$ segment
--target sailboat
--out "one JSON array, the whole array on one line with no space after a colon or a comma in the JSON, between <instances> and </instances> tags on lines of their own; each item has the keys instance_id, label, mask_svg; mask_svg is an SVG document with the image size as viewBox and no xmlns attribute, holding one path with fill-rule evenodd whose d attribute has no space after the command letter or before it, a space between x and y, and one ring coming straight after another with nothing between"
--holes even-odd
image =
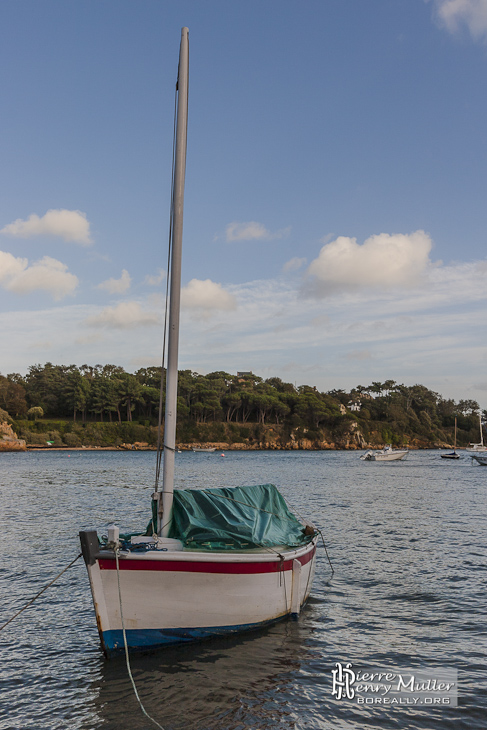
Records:
<instances>
[{"instance_id":1,"label":"sailboat","mask_svg":"<svg viewBox=\"0 0 487 730\"><path fill-rule=\"evenodd\" d=\"M483 435L482 422L482 418L480 412L479 414L480 439L480 443L470 444L470 448L466 448L467 452L475 453L482 452L487 452L487 446L484 445Z\"/></svg>"},{"instance_id":2,"label":"sailboat","mask_svg":"<svg viewBox=\"0 0 487 730\"><path fill-rule=\"evenodd\" d=\"M87 567L102 648L107 656L123 651L145 650L258 628L292 615L297 616L310 593L315 569L318 530L294 516L277 488L271 484L228 488L192 489L174 489L182 235L188 106L188 28L182 28L177 89L176 141L173 184L169 329L163 455L162 491L157 478L152 500L152 518L144 535L121 535L119 526L111 526L105 539L99 538L96 530L83 530L79 532L83 556Z\"/></svg>"},{"instance_id":3,"label":"sailboat","mask_svg":"<svg viewBox=\"0 0 487 730\"><path fill-rule=\"evenodd\" d=\"M456 448L457 426L457 419L455 416L454 437L454 448L452 452L449 452L445 454L441 454L441 458L445 459L456 460L460 458L460 455L456 452Z\"/></svg>"}]
</instances>

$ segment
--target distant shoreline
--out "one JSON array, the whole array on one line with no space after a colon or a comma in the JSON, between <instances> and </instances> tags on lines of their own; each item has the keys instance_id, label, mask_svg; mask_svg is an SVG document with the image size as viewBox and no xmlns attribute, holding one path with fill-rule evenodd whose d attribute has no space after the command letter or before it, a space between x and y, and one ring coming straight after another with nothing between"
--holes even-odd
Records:
<instances>
[{"instance_id":1,"label":"distant shoreline","mask_svg":"<svg viewBox=\"0 0 487 730\"><path fill-rule=\"evenodd\" d=\"M32 453L57 451L62 452L93 452L108 451L113 452L128 453L148 451L153 452L157 451L157 447L153 446L132 449L115 446L83 446L79 447L59 446L29 446L21 453ZM218 447L213 453L217 453L225 451L240 452L251 451L255 452L258 451L273 452L284 451L288 452L295 451L312 451L316 452L320 451L325 452L329 451L336 452L342 451L351 452L363 451L369 448L381 448L377 446L373 447L357 448L327 448L323 449L309 448L283 448L279 449L271 448L250 447L244 448L233 448L229 445L222 448ZM408 451L416 451L429 450L444 451L451 450L452 447L444 446L433 445L421 447L415 446L408 447ZM192 452L193 446L183 445L177 448L177 452ZM457 447L457 451L462 452L467 451L466 447Z\"/></svg>"}]
</instances>

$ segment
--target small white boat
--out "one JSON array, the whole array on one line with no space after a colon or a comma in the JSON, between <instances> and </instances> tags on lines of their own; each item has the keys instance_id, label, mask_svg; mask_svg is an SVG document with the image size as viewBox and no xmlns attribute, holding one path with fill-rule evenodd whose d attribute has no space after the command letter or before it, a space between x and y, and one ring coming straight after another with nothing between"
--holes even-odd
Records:
<instances>
[{"instance_id":1,"label":"small white boat","mask_svg":"<svg viewBox=\"0 0 487 730\"><path fill-rule=\"evenodd\" d=\"M382 450L369 450L359 457L360 459L370 461L394 461L403 459L409 452L406 448L406 450L393 449L391 445L386 445Z\"/></svg>"},{"instance_id":2,"label":"small white boat","mask_svg":"<svg viewBox=\"0 0 487 730\"><path fill-rule=\"evenodd\" d=\"M196 453L212 453L216 451L216 447L212 447L204 448L192 447L192 451Z\"/></svg>"},{"instance_id":3,"label":"small white boat","mask_svg":"<svg viewBox=\"0 0 487 730\"><path fill-rule=\"evenodd\" d=\"M479 414L480 439L480 443L470 444L470 448L465 449L470 453L478 453L487 452L487 446L484 445L482 425L481 414Z\"/></svg>"}]
</instances>

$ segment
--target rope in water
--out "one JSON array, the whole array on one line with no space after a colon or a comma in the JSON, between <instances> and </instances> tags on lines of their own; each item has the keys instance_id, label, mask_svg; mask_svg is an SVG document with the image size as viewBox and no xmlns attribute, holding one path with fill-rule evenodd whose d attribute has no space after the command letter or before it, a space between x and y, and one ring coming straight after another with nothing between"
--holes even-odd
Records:
<instances>
[{"instance_id":1,"label":"rope in water","mask_svg":"<svg viewBox=\"0 0 487 730\"><path fill-rule=\"evenodd\" d=\"M116 546L115 551L117 578L119 601L120 613L122 628L125 652L127 670L130 678L135 695L138 701L143 714L161 730L165 729L153 718L147 713L139 696L135 682L132 673L130 663L128 646L123 615L120 580L119 561L119 555L120 549Z\"/></svg>"},{"instance_id":2,"label":"rope in water","mask_svg":"<svg viewBox=\"0 0 487 730\"><path fill-rule=\"evenodd\" d=\"M18 611L0 627L0 631L2 630L18 616L25 610L38 598L60 577L81 557L82 553L80 553L59 573L40 591L31 599Z\"/></svg>"},{"instance_id":3,"label":"rope in water","mask_svg":"<svg viewBox=\"0 0 487 730\"><path fill-rule=\"evenodd\" d=\"M315 528L320 535L322 540L326 555L332 572L332 577L334 573L334 569L331 562L326 545L324 539L321 529Z\"/></svg>"}]
</instances>

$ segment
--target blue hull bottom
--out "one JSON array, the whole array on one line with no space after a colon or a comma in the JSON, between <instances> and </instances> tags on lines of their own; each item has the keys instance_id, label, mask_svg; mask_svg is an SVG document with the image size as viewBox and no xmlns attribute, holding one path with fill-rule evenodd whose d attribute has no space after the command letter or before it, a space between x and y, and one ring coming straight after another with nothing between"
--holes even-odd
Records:
<instances>
[{"instance_id":1,"label":"blue hull bottom","mask_svg":"<svg viewBox=\"0 0 487 730\"><path fill-rule=\"evenodd\" d=\"M130 651L147 651L172 645L189 643L259 629L273 624L285 618L285 615L265 622L232 626L185 628L133 630L126 630L127 643ZM123 630L109 630L102 633L102 645L105 652L109 657L124 652Z\"/></svg>"}]
</instances>

